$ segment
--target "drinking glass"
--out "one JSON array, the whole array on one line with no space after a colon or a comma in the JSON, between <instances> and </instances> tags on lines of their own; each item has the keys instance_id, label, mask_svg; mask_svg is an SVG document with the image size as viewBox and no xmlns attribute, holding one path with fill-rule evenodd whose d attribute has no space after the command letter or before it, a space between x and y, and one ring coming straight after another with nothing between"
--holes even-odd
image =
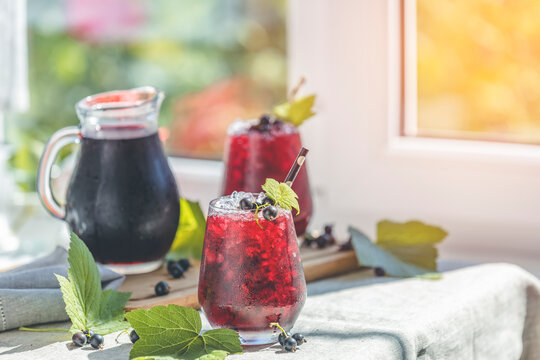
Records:
<instances>
[{"instance_id":1,"label":"drinking glass","mask_svg":"<svg viewBox=\"0 0 540 360\"><path fill-rule=\"evenodd\" d=\"M255 219L255 211L242 210L228 206L231 196L224 196L210 203L203 249L198 292L199 301L206 316L212 326L219 328L230 328L239 332L243 344L248 345L264 344L275 342L274 331L269 324L277 321L287 332L292 328L306 300L306 285L291 212L278 207L278 217L272 221L265 220L260 211Z\"/></svg>"},{"instance_id":2,"label":"drinking glass","mask_svg":"<svg viewBox=\"0 0 540 360\"><path fill-rule=\"evenodd\" d=\"M302 145L300 135L297 128L290 124L277 121L262 130L260 126L252 126L250 122L238 120L229 128L225 151L225 173L223 191L225 195L230 194L234 191L257 192L261 190L261 184L265 183L266 178L272 178L283 182ZM294 222L297 235L304 235L312 214L312 200L306 167L304 164L291 188L299 195L300 214L294 214Z\"/></svg>"}]
</instances>

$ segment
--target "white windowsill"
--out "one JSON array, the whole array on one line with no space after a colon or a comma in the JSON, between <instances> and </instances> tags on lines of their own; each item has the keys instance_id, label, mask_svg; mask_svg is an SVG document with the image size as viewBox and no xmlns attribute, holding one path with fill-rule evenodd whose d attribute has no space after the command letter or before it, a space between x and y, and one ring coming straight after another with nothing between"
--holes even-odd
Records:
<instances>
[{"instance_id":1,"label":"white windowsill","mask_svg":"<svg viewBox=\"0 0 540 360\"><path fill-rule=\"evenodd\" d=\"M500 163L540 165L540 146L512 143L504 143L451 139L430 138L399 136L390 136L387 151L387 155L400 157L441 158Z\"/></svg>"}]
</instances>

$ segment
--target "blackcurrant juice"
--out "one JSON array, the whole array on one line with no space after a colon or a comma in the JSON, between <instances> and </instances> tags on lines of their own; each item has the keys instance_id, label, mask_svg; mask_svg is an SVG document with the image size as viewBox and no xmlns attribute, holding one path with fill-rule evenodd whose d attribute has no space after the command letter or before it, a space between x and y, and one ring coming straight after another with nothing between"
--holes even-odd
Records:
<instances>
[{"instance_id":1,"label":"blackcurrant juice","mask_svg":"<svg viewBox=\"0 0 540 360\"><path fill-rule=\"evenodd\" d=\"M143 137L124 139L102 139L82 138L78 161L71 178L66 198L66 220L71 228L86 244L92 253L96 261L108 264L134 264L158 260L164 256L169 249L175 236L179 220L179 196L177 186L169 166L157 133Z\"/></svg>"}]
</instances>

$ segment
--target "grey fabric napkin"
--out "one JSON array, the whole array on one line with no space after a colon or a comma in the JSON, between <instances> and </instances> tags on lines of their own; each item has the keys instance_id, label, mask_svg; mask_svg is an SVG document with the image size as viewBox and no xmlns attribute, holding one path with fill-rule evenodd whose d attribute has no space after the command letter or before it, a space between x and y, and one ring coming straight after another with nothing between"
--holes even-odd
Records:
<instances>
[{"instance_id":1,"label":"grey fabric napkin","mask_svg":"<svg viewBox=\"0 0 540 360\"><path fill-rule=\"evenodd\" d=\"M58 246L54 252L31 263L0 274L0 331L31 325L56 321L62 321L68 319L58 282L54 273L67 277L67 270L69 265L67 259L68 255L66 249ZM117 289L122 283L125 276L114 272L98 264L103 289Z\"/></svg>"}]
</instances>

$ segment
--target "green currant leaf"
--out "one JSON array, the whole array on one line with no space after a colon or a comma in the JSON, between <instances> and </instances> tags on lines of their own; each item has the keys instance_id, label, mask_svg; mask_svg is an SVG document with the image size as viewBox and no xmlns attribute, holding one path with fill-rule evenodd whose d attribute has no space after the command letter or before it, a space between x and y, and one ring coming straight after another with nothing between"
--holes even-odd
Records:
<instances>
[{"instance_id":1,"label":"green currant leaf","mask_svg":"<svg viewBox=\"0 0 540 360\"><path fill-rule=\"evenodd\" d=\"M284 121L289 122L296 126L300 126L304 121L316 114L312 110L315 101L316 95L310 95L297 99L296 99L291 102L285 102L278 105L274 107L274 113L276 116Z\"/></svg>"},{"instance_id":2,"label":"green currant leaf","mask_svg":"<svg viewBox=\"0 0 540 360\"><path fill-rule=\"evenodd\" d=\"M134 345L130 353L130 359L196 359L207 360L218 359L225 353L241 353L242 349L238 335L235 331L228 329L216 329L200 334L202 328L200 316L196 310L172 304L167 306L156 306L147 310L143 309L135 310L127 313L126 317L139 336L139 340Z\"/></svg>"},{"instance_id":3,"label":"green currant leaf","mask_svg":"<svg viewBox=\"0 0 540 360\"><path fill-rule=\"evenodd\" d=\"M411 221L404 223L400 223L384 220L377 223L377 245L384 249L403 261L429 270L436 271L436 259L439 254L435 245L440 242L447 236L447 232L439 227L425 224L419 221Z\"/></svg>"},{"instance_id":4,"label":"green currant leaf","mask_svg":"<svg viewBox=\"0 0 540 360\"><path fill-rule=\"evenodd\" d=\"M359 263L365 266L382 267L388 275L396 277L419 277L434 280L439 279L443 276L432 271L435 269L420 266L416 263L420 261L410 262L407 259L414 256L415 251L412 247L410 254L403 259L389 251L388 248L384 248L378 244L373 243L364 233L357 229L349 226L349 233L351 234L352 242ZM431 264L432 252L427 253L422 247L416 249L416 253L419 258L428 256L429 261L421 261L422 264ZM407 242L414 244L416 243L408 239ZM398 240L394 240L394 244L398 244Z\"/></svg>"},{"instance_id":5,"label":"green currant leaf","mask_svg":"<svg viewBox=\"0 0 540 360\"><path fill-rule=\"evenodd\" d=\"M102 291L99 272L92 255L82 240L76 234L71 233L70 247L68 253L68 261L70 265L68 272L68 278L55 274L59 282L64 302L66 311L72 322L71 333L77 332L83 329L90 329L103 335L128 328L129 324L124 319L124 307L131 294L112 290Z\"/></svg>"},{"instance_id":6,"label":"green currant leaf","mask_svg":"<svg viewBox=\"0 0 540 360\"><path fill-rule=\"evenodd\" d=\"M276 202L281 208L288 210L297 209L297 215L300 211L298 200L298 196L290 186L285 183L280 183L274 179L267 178L264 185L262 185L262 189L266 194L270 198Z\"/></svg>"},{"instance_id":7,"label":"green currant leaf","mask_svg":"<svg viewBox=\"0 0 540 360\"><path fill-rule=\"evenodd\" d=\"M170 250L166 257L167 260L178 260L182 258L188 258L201 259L203 242L205 233L206 223L205 217L198 202L194 202L181 198L180 201L180 220L176 235Z\"/></svg>"},{"instance_id":8,"label":"green currant leaf","mask_svg":"<svg viewBox=\"0 0 540 360\"><path fill-rule=\"evenodd\" d=\"M203 360L222 360L226 358L229 353L225 351L218 350L214 350L206 354L195 358L191 357L179 356L148 356L138 357L133 360L180 360L184 359Z\"/></svg>"}]
</instances>

